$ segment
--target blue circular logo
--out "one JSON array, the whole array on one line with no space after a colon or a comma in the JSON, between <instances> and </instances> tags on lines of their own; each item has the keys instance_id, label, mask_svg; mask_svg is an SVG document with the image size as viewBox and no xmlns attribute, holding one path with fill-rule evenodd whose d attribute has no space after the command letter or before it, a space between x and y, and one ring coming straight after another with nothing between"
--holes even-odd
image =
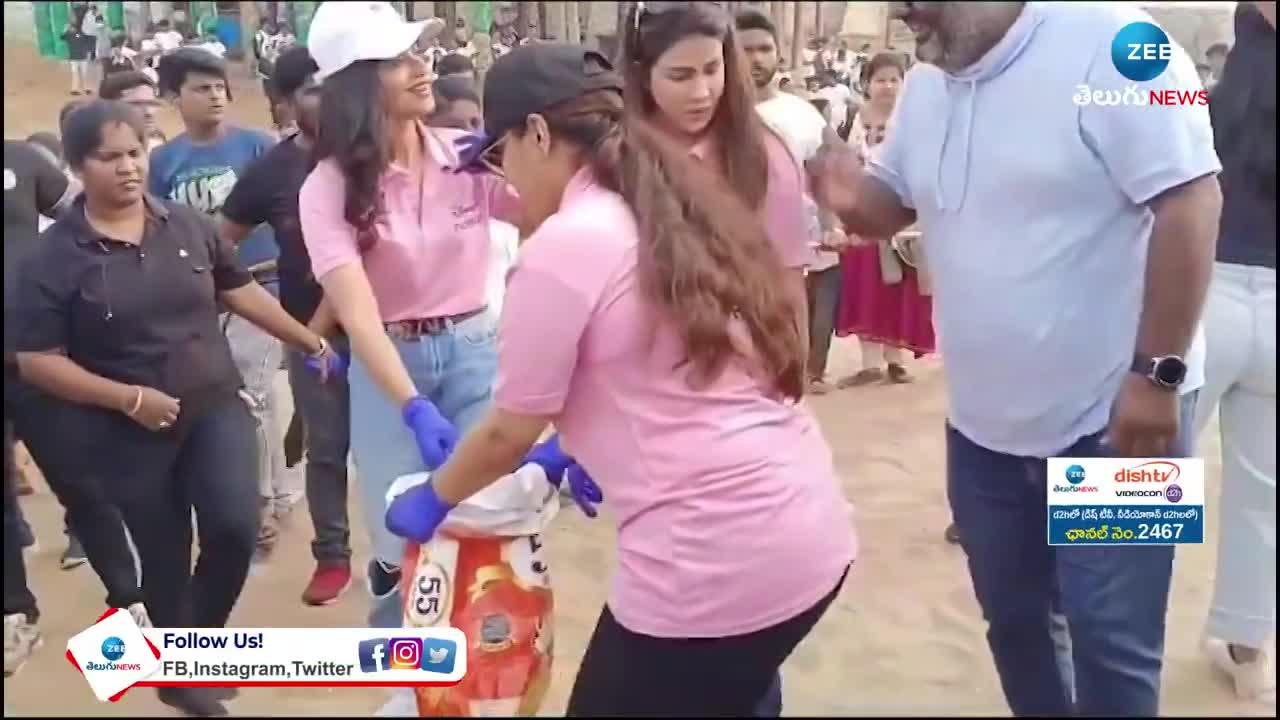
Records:
<instances>
[{"instance_id":1,"label":"blue circular logo","mask_svg":"<svg viewBox=\"0 0 1280 720\"><path fill-rule=\"evenodd\" d=\"M122 658L125 652L125 645L122 639L114 636L104 639L101 649L103 656L109 661L116 661Z\"/></svg>"},{"instance_id":2,"label":"blue circular logo","mask_svg":"<svg viewBox=\"0 0 1280 720\"><path fill-rule=\"evenodd\" d=\"M1177 503L1183 498L1183 490L1178 484L1171 484L1166 488L1165 495L1167 500L1172 503Z\"/></svg>"},{"instance_id":3,"label":"blue circular logo","mask_svg":"<svg viewBox=\"0 0 1280 720\"><path fill-rule=\"evenodd\" d=\"M1114 66L1121 75L1130 80L1141 82L1149 81L1159 76L1167 67L1172 57L1173 47L1166 33L1157 25L1147 22L1134 22L1121 29L1114 38L1112 45L1112 57Z\"/></svg>"},{"instance_id":4,"label":"blue circular logo","mask_svg":"<svg viewBox=\"0 0 1280 720\"><path fill-rule=\"evenodd\" d=\"M1068 482L1072 484L1079 484L1085 480L1085 470L1081 465L1077 464L1068 467L1065 472L1065 476Z\"/></svg>"}]
</instances>

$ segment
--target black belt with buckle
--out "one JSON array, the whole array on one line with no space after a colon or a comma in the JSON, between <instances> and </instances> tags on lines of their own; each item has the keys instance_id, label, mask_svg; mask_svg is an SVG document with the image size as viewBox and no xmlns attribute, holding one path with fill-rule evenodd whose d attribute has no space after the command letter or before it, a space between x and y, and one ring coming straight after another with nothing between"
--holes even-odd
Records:
<instances>
[{"instance_id":1,"label":"black belt with buckle","mask_svg":"<svg viewBox=\"0 0 1280 720\"><path fill-rule=\"evenodd\" d=\"M415 340L425 336L436 335L446 331L452 327L478 315L486 311L488 306L483 306L478 309L459 314L448 316L404 320L384 323L384 327L389 335L400 340Z\"/></svg>"}]
</instances>

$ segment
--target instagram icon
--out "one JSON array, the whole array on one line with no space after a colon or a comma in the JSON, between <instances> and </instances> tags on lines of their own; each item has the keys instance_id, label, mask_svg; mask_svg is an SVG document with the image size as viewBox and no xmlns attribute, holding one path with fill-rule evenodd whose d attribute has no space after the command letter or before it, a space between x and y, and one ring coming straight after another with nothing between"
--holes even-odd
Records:
<instances>
[{"instance_id":1,"label":"instagram icon","mask_svg":"<svg viewBox=\"0 0 1280 720\"><path fill-rule=\"evenodd\" d=\"M390 654L391 658L390 669L397 670L420 669L421 665L423 642L421 638L395 638L390 641Z\"/></svg>"}]
</instances>

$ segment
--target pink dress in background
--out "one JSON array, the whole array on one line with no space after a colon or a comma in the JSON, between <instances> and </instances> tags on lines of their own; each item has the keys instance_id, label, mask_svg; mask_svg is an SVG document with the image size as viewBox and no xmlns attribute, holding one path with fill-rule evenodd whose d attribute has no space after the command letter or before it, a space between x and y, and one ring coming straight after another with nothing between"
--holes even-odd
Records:
<instances>
[{"instance_id":1,"label":"pink dress in background","mask_svg":"<svg viewBox=\"0 0 1280 720\"><path fill-rule=\"evenodd\" d=\"M932 322L932 297L921 292L918 271L904 263L901 282L888 285L883 278L879 256L881 244L889 241L864 238L866 244L854 246L842 254L842 289L835 328L837 336L857 335L861 340L910 350L918 357L935 352L935 340ZM855 118L849 140L850 144L857 146L865 157L868 153L867 130L859 117Z\"/></svg>"}]
</instances>

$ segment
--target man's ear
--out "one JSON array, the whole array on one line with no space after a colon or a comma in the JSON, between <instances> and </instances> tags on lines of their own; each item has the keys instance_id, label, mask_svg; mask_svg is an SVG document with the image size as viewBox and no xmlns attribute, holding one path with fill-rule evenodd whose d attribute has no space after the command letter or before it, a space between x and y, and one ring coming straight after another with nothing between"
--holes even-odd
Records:
<instances>
[{"instance_id":1,"label":"man's ear","mask_svg":"<svg viewBox=\"0 0 1280 720\"><path fill-rule=\"evenodd\" d=\"M544 153L549 153L551 144L551 133L548 124L543 116L537 113L529 115L526 119L526 135L532 134L536 144Z\"/></svg>"}]
</instances>

